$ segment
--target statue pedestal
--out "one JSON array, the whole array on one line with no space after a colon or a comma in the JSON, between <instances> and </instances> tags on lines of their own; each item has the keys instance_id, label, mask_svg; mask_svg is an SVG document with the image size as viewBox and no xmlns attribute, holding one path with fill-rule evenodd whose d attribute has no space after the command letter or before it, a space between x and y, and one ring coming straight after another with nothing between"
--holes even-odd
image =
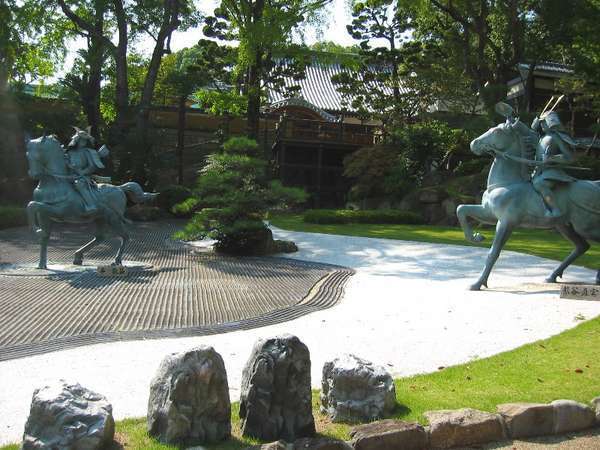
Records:
<instances>
[{"instance_id":1,"label":"statue pedestal","mask_svg":"<svg viewBox=\"0 0 600 450\"><path fill-rule=\"evenodd\" d=\"M560 298L580 300L600 301L600 286L596 285L574 284L561 284Z\"/></svg>"},{"instance_id":2,"label":"statue pedestal","mask_svg":"<svg viewBox=\"0 0 600 450\"><path fill-rule=\"evenodd\" d=\"M113 265L99 265L97 268L97 273L101 276L123 276L127 274L127 270L126 266L121 265L117 266Z\"/></svg>"}]
</instances>

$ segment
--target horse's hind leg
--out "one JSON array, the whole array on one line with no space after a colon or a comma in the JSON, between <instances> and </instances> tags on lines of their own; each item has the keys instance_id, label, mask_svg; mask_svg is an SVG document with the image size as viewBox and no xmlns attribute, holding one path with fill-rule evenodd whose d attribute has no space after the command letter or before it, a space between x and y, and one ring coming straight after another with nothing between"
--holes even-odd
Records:
<instances>
[{"instance_id":1,"label":"horse's hind leg","mask_svg":"<svg viewBox=\"0 0 600 450\"><path fill-rule=\"evenodd\" d=\"M512 232L513 227L505 222L499 221L496 227L496 232L493 243L487 257L485 267L476 283L470 286L470 290L480 290L481 286L487 287L487 281L493 267L499 256L501 251Z\"/></svg>"},{"instance_id":2,"label":"horse's hind leg","mask_svg":"<svg viewBox=\"0 0 600 450\"><path fill-rule=\"evenodd\" d=\"M38 269L47 269L47 252L48 244L50 237L52 225L50 220L46 214L40 214L38 217L39 223L39 227L36 231L39 238L40 246L40 255L38 265Z\"/></svg>"},{"instance_id":3,"label":"horse's hind leg","mask_svg":"<svg viewBox=\"0 0 600 450\"><path fill-rule=\"evenodd\" d=\"M50 236L49 230L42 230L39 235L40 239L40 254L38 266L39 269L47 269L47 249Z\"/></svg>"},{"instance_id":4,"label":"horse's hind leg","mask_svg":"<svg viewBox=\"0 0 600 450\"><path fill-rule=\"evenodd\" d=\"M558 231L567 239L573 243L575 247L571 253L567 257L552 273L545 281L551 283L555 283L557 278L562 277L565 269L590 248L590 244L580 235L575 231L571 225L561 225L557 227ZM598 284L598 275L596 281Z\"/></svg>"},{"instance_id":5,"label":"horse's hind leg","mask_svg":"<svg viewBox=\"0 0 600 450\"><path fill-rule=\"evenodd\" d=\"M74 255L74 259L73 264L76 265L83 265L83 259L85 252L86 252L99 244L105 240L104 232L104 228L102 224L97 223L96 226L97 227L95 237L90 241L82 247L77 250Z\"/></svg>"}]
</instances>

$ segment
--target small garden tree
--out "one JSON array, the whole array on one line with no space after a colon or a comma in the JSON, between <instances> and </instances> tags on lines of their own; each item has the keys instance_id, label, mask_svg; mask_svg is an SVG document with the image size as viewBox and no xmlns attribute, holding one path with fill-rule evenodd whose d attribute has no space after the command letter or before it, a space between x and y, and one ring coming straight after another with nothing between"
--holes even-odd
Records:
<instances>
[{"instance_id":1,"label":"small garden tree","mask_svg":"<svg viewBox=\"0 0 600 450\"><path fill-rule=\"evenodd\" d=\"M215 248L221 252L238 255L257 255L296 250L293 243L274 241L271 232L263 221L268 211L273 208L286 206L302 202L306 199L306 193L300 189L283 187L279 181L270 180L268 176L267 163L260 155L259 147L256 141L243 137L236 137L225 142L221 152L210 155L198 181L193 197L176 206L175 211L179 213L194 212L191 220L177 236L181 239L197 239L212 238L217 241Z\"/></svg>"}]
</instances>

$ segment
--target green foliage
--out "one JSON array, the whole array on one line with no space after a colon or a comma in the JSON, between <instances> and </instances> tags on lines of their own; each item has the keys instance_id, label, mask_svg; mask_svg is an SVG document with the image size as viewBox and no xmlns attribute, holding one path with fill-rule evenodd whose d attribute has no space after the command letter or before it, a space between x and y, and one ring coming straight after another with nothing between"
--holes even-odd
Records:
<instances>
[{"instance_id":1,"label":"green foliage","mask_svg":"<svg viewBox=\"0 0 600 450\"><path fill-rule=\"evenodd\" d=\"M248 100L246 95L240 94L234 91L221 91L205 89L201 89L195 93L195 99L201 106L205 110L215 115L223 115L240 116L244 115L247 111Z\"/></svg>"},{"instance_id":2,"label":"green foliage","mask_svg":"<svg viewBox=\"0 0 600 450\"><path fill-rule=\"evenodd\" d=\"M396 210L392 209L368 210L340 210L315 209L304 212L303 218L304 222L316 224L346 224L351 223L374 224L424 224L424 220L419 214L409 211Z\"/></svg>"},{"instance_id":3,"label":"green foliage","mask_svg":"<svg viewBox=\"0 0 600 450\"><path fill-rule=\"evenodd\" d=\"M15 82L21 84L30 83L40 78L51 76L64 58L68 33L67 23L55 14L54 7L43 2L28 0L21 1L7 0L0 2L0 92L4 91L9 82Z\"/></svg>"},{"instance_id":4,"label":"green foliage","mask_svg":"<svg viewBox=\"0 0 600 450\"><path fill-rule=\"evenodd\" d=\"M421 122L391 129L389 140L374 147L362 148L347 157L344 162L344 175L355 180L349 194L355 200L384 196L398 200L411 190L421 186L429 175L445 176L449 174L449 169L459 163L455 161L469 149L469 136L461 130L452 128L441 122L433 121Z\"/></svg>"},{"instance_id":5,"label":"green foliage","mask_svg":"<svg viewBox=\"0 0 600 450\"><path fill-rule=\"evenodd\" d=\"M16 206L0 206L0 229L22 226L27 224L27 219L26 214L24 208Z\"/></svg>"},{"instance_id":6,"label":"green foliage","mask_svg":"<svg viewBox=\"0 0 600 450\"><path fill-rule=\"evenodd\" d=\"M202 38L198 43L189 48L185 48L174 53L167 55L163 58L156 85L156 97L163 100L167 105L182 95L186 97L200 89L207 89L220 93L224 93L230 90L230 86L234 83L232 72L237 56L237 49L229 46L220 45L213 41Z\"/></svg>"},{"instance_id":7,"label":"green foliage","mask_svg":"<svg viewBox=\"0 0 600 450\"><path fill-rule=\"evenodd\" d=\"M243 136L225 141L221 152L209 156L194 191L194 197L176 206L175 210L179 213L194 213L192 219L178 237L186 239L203 239L207 237L217 240L216 248L224 252L238 254L255 254L265 241L271 240L270 233L263 221L269 209L296 204L306 199L306 194L302 190L282 186L280 182L269 180L266 161L259 156L259 149L256 142Z\"/></svg>"}]
</instances>

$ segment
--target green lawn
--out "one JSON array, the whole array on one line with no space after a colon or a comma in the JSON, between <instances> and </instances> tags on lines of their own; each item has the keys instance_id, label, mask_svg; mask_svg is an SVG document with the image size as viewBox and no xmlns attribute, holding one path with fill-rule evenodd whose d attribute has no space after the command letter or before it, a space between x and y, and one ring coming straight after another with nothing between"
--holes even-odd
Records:
<instances>
[{"instance_id":1,"label":"green lawn","mask_svg":"<svg viewBox=\"0 0 600 450\"><path fill-rule=\"evenodd\" d=\"M476 229L487 238L482 244L472 244L465 240L462 230L457 227L449 227L425 225L387 225L356 224L326 225L305 223L300 215L275 215L269 219L272 225L286 230L367 237L461 245L485 247L489 247L494 234L493 228L487 227ZM572 251L572 244L555 231L543 230L519 229L513 233L505 248L511 250L556 260L562 260ZM596 270L600 267L600 245L593 245L588 252L577 260L576 264Z\"/></svg>"},{"instance_id":2,"label":"green lawn","mask_svg":"<svg viewBox=\"0 0 600 450\"><path fill-rule=\"evenodd\" d=\"M600 316L560 334L495 356L440 370L434 373L414 376L396 380L398 406L394 417L426 423L422 414L428 410L470 407L494 412L496 404L515 401L546 402L564 398L587 402L600 394L600 361L598 357L600 346ZM274 226L293 230L456 244L466 244L459 229L447 227L386 225L313 225L303 223L299 216L276 216L271 220ZM524 230L516 232L508 248L559 260L569 251L569 244L549 232ZM112 449L146 450L173 449L177 447L163 445L148 437L145 431L145 420L140 418L117 422L117 442ZM313 394L314 410L318 433L347 440L350 425L332 424L318 412L318 391ZM218 446L207 447L212 450L235 450L244 448L255 442L241 438L237 416L238 404L232 407L233 439ZM595 269L599 265L600 253L594 248L581 263ZM17 450L18 446L4 446L0 450ZM485 237L492 238L492 232L484 229Z\"/></svg>"}]
</instances>

